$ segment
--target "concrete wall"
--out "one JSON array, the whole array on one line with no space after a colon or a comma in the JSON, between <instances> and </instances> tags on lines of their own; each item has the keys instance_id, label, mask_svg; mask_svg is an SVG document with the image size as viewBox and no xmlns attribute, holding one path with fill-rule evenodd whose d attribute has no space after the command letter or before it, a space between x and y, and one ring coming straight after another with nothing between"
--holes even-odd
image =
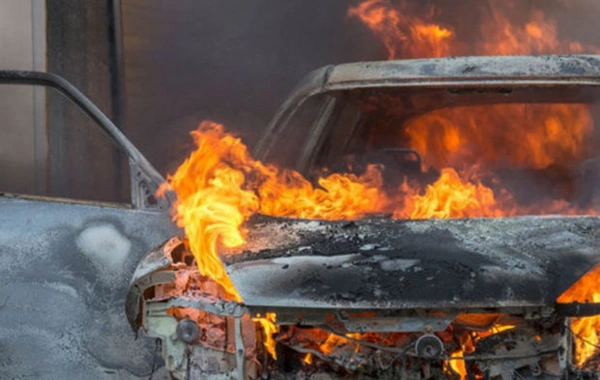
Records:
<instances>
[{"instance_id":1,"label":"concrete wall","mask_svg":"<svg viewBox=\"0 0 600 380\"><path fill-rule=\"evenodd\" d=\"M62 96L54 91L49 92L48 108L49 132L49 174L48 191L49 195L87 200L124 202L129 201L127 177L127 160L95 125ZM114 77L115 69L112 51L114 44L111 9L113 0L47 0L48 70L64 77L81 91L112 120L122 127L115 116L115 88Z\"/></svg>"},{"instance_id":2,"label":"concrete wall","mask_svg":"<svg viewBox=\"0 0 600 380\"><path fill-rule=\"evenodd\" d=\"M0 192L37 193L43 189L45 181L46 141L43 92L30 87L0 86ZM45 70L45 30L44 0L0 0L0 69Z\"/></svg>"},{"instance_id":3,"label":"concrete wall","mask_svg":"<svg viewBox=\"0 0 600 380\"><path fill-rule=\"evenodd\" d=\"M0 192L7 192L89 200L125 202L129 200L126 162L111 142L70 102L55 90L41 88L6 86L2 85L0 91ZM0 0L0 69L40 70L59 74L75 85L110 117L114 116L115 85L112 80L115 59L111 54L113 31L111 27L111 6L115 3L108 0Z\"/></svg>"}]
</instances>

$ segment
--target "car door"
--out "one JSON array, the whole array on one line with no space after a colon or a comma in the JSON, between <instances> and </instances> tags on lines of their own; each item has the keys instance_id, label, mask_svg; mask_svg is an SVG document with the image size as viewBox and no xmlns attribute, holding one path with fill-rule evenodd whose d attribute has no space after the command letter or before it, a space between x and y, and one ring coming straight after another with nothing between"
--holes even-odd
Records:
<instances>
[{"instance_id":1,"label":"car door","mask_svg":"<svg viewBox=\"0 0 600 380\"><path fill-rule=\"evenodd\" d=\"M163 179L141 154L110 121L107 117L76 89L62 78L46 73L1 71L0 84L49 86L58 90L77 105L105 134L128 159L130 168L131 203L121 204L2 193L0 199L0 379L127 379L148 376L156 366L155 342L138 339L131 331L124 314L124 303L131 276L139 260L147 251L180 232L172 223L168 214L169 199L155 199L154 194Z\"/></svg>"}]
</instances>

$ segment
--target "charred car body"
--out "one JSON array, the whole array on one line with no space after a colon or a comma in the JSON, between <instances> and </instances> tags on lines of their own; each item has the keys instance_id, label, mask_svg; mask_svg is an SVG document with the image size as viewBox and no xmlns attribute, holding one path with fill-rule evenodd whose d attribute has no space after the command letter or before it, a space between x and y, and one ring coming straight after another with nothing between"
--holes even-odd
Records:
<instances>
[{"instance_id":1,"label":"charred car body","mask_svg":"<svg viewBox=\"0 0 600 380\"><path fill-rule=\"evenodd\" d=\"M596 376L598 358L594 354L583 363L576 361L577 337L570 328L574 318L600 315L600 305L589 299L561 301L561 296L600 263L600 218L593 216L525 216L490 218L422 220L392 220L384 215L348 222L309 221L259 216L249 220L247 243L241 250L222 249L221 258L244 303L223 300L218 286L200 275L184 238L174 238L144 257L135 274L127 302L127 314L132 327L162 340L166 365L176 378L254 378L268 373L283 376L301 371L308 377L320 375L390 378L580 378ZM500 104L594 104L600 95L600 60L595 56L552 56L544 57L486 57L357 63L324 67L308 75L278 111L255 150L255 157L268 161L278 160L310 177L315 170L348 164L341 158L353 157L354 167L373 161L385 164L388 183L407 176L427 184L440 175L433 169L423 168L424 153L390 140L384 129L375 134L386 143L367 150L365 139L382 120L396 131L417 115L454 107ZM587 210L595 210L597 198L598 159L591 158L570 170L566 192L541 191L537 184L514 190L521 202L531 202L532 197L558 197ZM552 182L557 176L545 169L534 173L535 183L553 189L566 187ZM503 173L508 178L520 178L521 168Z\"/></svg>"}]
</instances>

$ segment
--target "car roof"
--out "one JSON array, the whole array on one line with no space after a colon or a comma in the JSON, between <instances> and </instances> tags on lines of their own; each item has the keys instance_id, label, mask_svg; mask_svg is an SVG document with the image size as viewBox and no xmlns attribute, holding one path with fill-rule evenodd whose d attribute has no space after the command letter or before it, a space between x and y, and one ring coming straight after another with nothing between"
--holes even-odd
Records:
<instances>
[{"instance_id":1,"label":"car roof","mask_svg":"<svg viewBox=\"0 0 600 380\"><path fill-rule=\"evenodd\" d=\"M521 86L575 85L600 85L600 55L547 55L545 56L503 56L457 57L384 61L358 62L324 66L309 73L301 80L275 114L254 149L254 153L257 158L263 158L265 152L269 150L276 136L279 125L284 124L309 97L323 93L371 88L418 87L424 88L447 87L451 86L455 88L466 87Z\"/></svg>"},{"instance_id":2,"label":"car roof","mask_svg":"<svg viewBox=\"0 0 600 380\"><path fill-rule=\"evenodd\" d=\"M600 73L600 56L592 55L553 55L549 56L498 56L476 57L455 57L431 59L420 59L347 63L319 69L303 81L306 87L319 88L323 91L378 86L393 86L404 83L417 82L429 85L442 82L493 81L514 79L520 81L529 79L533 81L550 80L596 79Z\"/></svg>"}]
</instances>

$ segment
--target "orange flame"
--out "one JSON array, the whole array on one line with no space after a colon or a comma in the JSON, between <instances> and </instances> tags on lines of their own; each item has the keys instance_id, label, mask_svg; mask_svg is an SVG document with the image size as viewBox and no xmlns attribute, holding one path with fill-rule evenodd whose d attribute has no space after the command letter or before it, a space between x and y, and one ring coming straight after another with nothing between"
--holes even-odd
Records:
<instances>
[{"instance_id":1,"label":"orange flame","mask_svg":"<svg viewBox=\"0 0 600 380\"><path fill-rule=\"evenodd\" d=\"M349 16L357 17L382 39L389 53L388 59L395 59L402 56L417 57L435 57L446 56L450 54L450 48L449 41L454 34L451 30L432 23L427 22L420 18L406 16L402 10L406 8L405 4L401 4L399 9L395 8L388 0L367 0L355 7L351 7L348 12Z\"/></svg>"},{"instance_id":2,"label":"orange flame","mask_svg":"<svg viewBox=\"0 0 600 380\"><path fill-rule=\"evenodd\" d=\"M396 211L393 217L400 218L421 219L440 218L458 218L487 216L492 217L498 217L504 214L496 203L492 190L477 182L476 184L462 180L453 168L442 169L441 176L434 184L427 186L425 194L421 195L414 189L410 189L405 183L404 190L412 195L405 200L405 208Z\"/></svg>"},{"instance_id":3,"label":"orange flame","mask_svg":"<svg viewBox=\"0 0 600 380\"><path fill-rule=\"evenodd\" d=\"M414 16L414 5L404 1L397 3L387 0L366 0L355 7L349 7L348 16L357 18L369 28L375 35L381 39L388 52L388 59L441 57L453 55L498 55L553 54L596 53L600 51L596 46L584 45L574 41L559 39L555 20L548 20L540 10L534 10L528 16L529 20L520 26L511 21L511 5L517 4L511 1L486 3L486 12L470 15L481 27L480 34L483 38L467 43L460 43L456 31L452 26L441 24L434 19L441 14L440 9L431 7L421 16ZM472 40L473 36L464 36ZM482 17L476 21L477 16Z\"/></svg>"},{"instance_id":4,"label":"orange flame","mask_svg":"<svg viewBox=\"0 0 600 380\"><path fill-rule=\"evenodd\" d=\"M405 132L409 137L411 147L422 154L428 165L439 168L447 166L458 167L470 162L476 162L494 168L501 164L522 168L544 168L555 163L581 161L589 155L587 140L591 137L593 130L593 119L586 105L571 105L555 104L551 105L535 104L521 105L507 104L481 106L455 107L433 111L418 117L406 124Z\"/></svg>"},{"instance_id":5,"label":"orange flame","mask_svg":"<svg viewBox=\"0 0 600 380\"><path fill-rule=\"evenodd\" d=\"M459 375L461 380L466 380L467 378L466 366L463 357L463 350L457 350L451 354L451 359L446 361L447 366L449 366L453 373Z\"/></svg>"},{"instance_id":6,"label":"orange flame","mask_svg":"<svg viewBox=\"0 0 600 380\"><path fill-rule=\"evenodd\" d=\"M171 189L177 193L177 200L175 204L175 220L179 226L183 227L189 240L190 248L196 259L201 274L211 278L223 286L224 290L236 301L242 300L226 273L217 252L217 246L219 242L228 247L236 247L242 245L244 241L240 227L245 220L259 208L257 198L254 192L242 189L245 179L242 171L234 168L232 164L249 162L249 155L246 148L239 139L224 133L222 126L208 122L203 122L196 131L191 132L197 147L173 175L168 176L167 183L160 188L159 193Z\"/></svg>"},{"instance_id":7,"label":"orange flame","mask_svg":"<svg viewBox=\"0 0 600 380\"><path fill-rule=\"evenodd\" d=\"M217 253L218 243L228 247L240 246L245 243L241 226L253 213L260 212L267 215L328 219L353 219L385 205L386 199L381 190L381 172L374 166L369 167L365 174L359 177L349 174L333 174L319 179L320 188L316 188L297 172L266 165L253 159L240 139L224 132L223 126L206 120L192 134L197 148L160 189L160 195L169 189L177 193L174 218L178 225L184 228L201 274L209 277L223 286L225 291L236 301L242 300L228 277Z\"/></svg>"},{"instance_id":8,"label":"orange flame","mask_svg":"<svg viewBox=\"0 0 600 380\"><path fill-rule=\"evenodd\" d=\"M575 360L578 365L583 365L596 351L596 347L600 344L600 340L598 334L600 330L600 316L590 316L592 317L573 318L571 328L575 335ZM556 300L560 303L578 302L583 303L589 302L596 303L600 302L600 292L598 292L598 284L600 284L600 266L597 266L582 277Z\"/></svg>"},{"instance_id":9,"label":"orange flame","mask_svg":"<svg viewBox=\"0 0 600 380\"><path fill-rule=\"evenodd\" d=\"M493 5L490 9L490 13L482 24L482 32L486 31L485 39L473 47L470 54L505 55L554 54L574 54L586 52L593 53L600 51L596 46L588 45L583 45L575 41L561 40L558 34L556 22L546 17L542 11L538 10L532 11L527 22L522 25L516 25L511 22L511 17L504 12L500 8Z\"/></svg>"},{"instance_id":10,"label":"orange flame","mask_svg":"<svg viewBox=\"0 0 600 380\"><path fill-rule=\"evenodd\" d=\"M264 318L253 318L254 321L260 323L263 329L265 339L264 344L265 348L270 355L275 359L277 359L276 350L276 343L273 335L279 331L279 327L276 323L276 313L266 313Z\"/></svg>"},{"instance_id":11,"label":"orange flame","mask_svg":"<svg viewBox=\"0 0 600 380\"><path fill-rule=\"evenodd\" d=\"M380 188L382 184L381 173L376 166L369 166L364 174L359 177L349 174L334 174L317 179L320 188L316 188L300 174L294 171L286 170L277 173L275 169L271 168L270 176L257 189L260 199L260 213L267 215L325 219L352 219L373 211L384 205L385 197Z\"/></svg>"}]
</instances>

